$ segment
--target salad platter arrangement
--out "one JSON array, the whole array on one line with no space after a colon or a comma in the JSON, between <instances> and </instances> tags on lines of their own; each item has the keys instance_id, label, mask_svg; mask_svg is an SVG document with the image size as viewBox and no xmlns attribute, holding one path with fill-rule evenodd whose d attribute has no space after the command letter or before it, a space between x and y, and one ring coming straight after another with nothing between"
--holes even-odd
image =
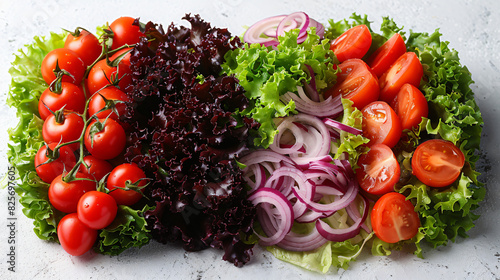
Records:
<instances>
[{"instance_id":1,"label":"salad platter arrangement","mask_svg":"<svg viewBox=\"0 0 500 280\"><path fill-rule=\"evenodd\" d=\"M33 232L41 239L60 244L69 255L79 256L91 254L119 255L154 242L175 244L190 252L214 248L220 251L220 258L241 268L252 264L253 252L258 247L267 250L278 259L321 274L348 268L363 252L382 257L403 250L425 259L422 245L438 248L465 236L480 216L475 212L487 193L476 168L483 120L471 89L472 76L437 30L431 33L407 31L387 16L376 29L366 16L355 14L346 19L318 22L308 13L296 12L262 19L250 25L241 37L223 27L213 26L199 15L185 14L184 25L165 25L125 16L98 27L85 27L37 38L17 53L10 72L12 79L7 103L17 110L18 124L9 130L9 162L16 169L19 180L16 190L24 215L33 220Z\"/></svg>"}]
</instances>

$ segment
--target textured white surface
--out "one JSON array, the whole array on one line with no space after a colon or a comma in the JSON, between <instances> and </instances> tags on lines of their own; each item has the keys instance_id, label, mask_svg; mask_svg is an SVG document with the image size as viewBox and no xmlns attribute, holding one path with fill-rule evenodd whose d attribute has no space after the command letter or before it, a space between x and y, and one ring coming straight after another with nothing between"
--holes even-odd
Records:
<instances>
[{"instance_id":1,"label":"textured white surface","mask_svg":"<svg viewBox=\"0 0 500 280\"><path fill-rule=\"evenodd\" d=\"M51 31L59 32L60 28L73 29L77 26L83 26L91 30L97 26L123 15L141 17L142 21L152 20L167 25L171 22L181 23L181 17L186 13L197 13L217 27L228 27L233 34L241 34L245 26L265 17L297 11L303 11L324 24L329 18L339 19L348 17L352 12L369 15L369 19L375 22L374 27L379 26L382 16L389 16L409 30L432 32L439 27L444 39L451 42L450 46L459 51L461 61L471 70L475 83L473 88L485 122L482 144L482 159L480 163L485 170L481 178L486 184L488 190L487 197L478 212L483 215L477 222L476 227L469 232L470 237L437 249L424 248L424 260L405 252L398 252L388 257L375 257L368 254L361 255L347 271L341 270L325 278L335 279L500 279L500 216L499 203L500 157L498 123L500 118L498 93L500 89L500 24L499 3L495 0L473 1L434 1L428 0L399 2L395 0L375 1L300 1L292 0L275 2L269 1L216 0L206 1L148 1L146 5L135 1L96 0L78 1L22 1L0 0L0 7L0 142L0 175L3 179L8 166L5 154L7 147L7 128L17 123L14 111L4 106L9 83L8 69L14 52L32 39L36 35L46 35ZM164 246L154 242L140 249L130 250L116 257L87 254L82 257L70 257L57 244L40 241L32 231L32 222L23 215L18 205L17 211L16 254L16 273L8 271L7 193L0 188L0 279L228 279L325 279L324 275L314 274L276 260L271 255L256 247L252 262L239 269L221 260L221 251L211 250L190 254L173 245Z\"/></svg>"}]
</instances>

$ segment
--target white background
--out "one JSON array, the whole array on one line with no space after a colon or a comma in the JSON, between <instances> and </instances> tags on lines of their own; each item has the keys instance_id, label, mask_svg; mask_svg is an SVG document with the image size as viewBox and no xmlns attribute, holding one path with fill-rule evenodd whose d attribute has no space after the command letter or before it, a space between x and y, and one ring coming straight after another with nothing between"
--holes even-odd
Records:
<instances>
[{"instance_id":1,"label":"white background","mask_svg":"<svg viewBox=\"0 0 500 280\"><path fill-rule=\"evenodd\" d=\"M500 157L498 123L500 119L499 105L500 79L500 22L499 5L496 0L478 1L432 1L428 0L412 1L344 1L244 1L240 0L182 1L77 1L22 1L0 0L0 178L4 177L8 166L6 155L8 137L6 131L16 123L15 112L4 104L10 81L8 71L15 51L31 41L34 35L47 35L50 31L59 32L60 28L73 29L79 25L90 30L123 15L138 17L144 22L149 20L167 25L173 22L182 24L181 17L186 13L198 13L215 27L227 27L235 35L241 35L245 27L267 16L303 11L322 23L326 23L329 18L339 19L348 17L351 13L368 14L375 27L379 26L382 16L390 16L407 30L432 32L439 27L443 38L451 42L451 47L459 51L461 60L472 73L475 83L472 87L485 121L482 143L482 165L485 171L481 177L488 189L487 196L478 213L482 214L475 228L469 232L470 237L437 249L425 248L425 260L404 252L387 257L375 257L368 254L361 255L347 271L341 270L325 278L334 279L500 279L500 218L499 201ZM180 248L172 245L164 246L154 242L140 249L129 250L117 257L103 256L91 253L78 257L69 256L57 244L45 242L37 238L32 229L32 221L23 216L19 204L17 209L16 254L16 273L7 271L8 236L7 219L7 195L5 190L0 189L0 279L166 279L325 279L324 275L314 274L276 260L269 254L259 248L255 248L253 260L242 269L221 260L222 252L215 250L187 254Z\"/></svg>"}]
</instances>

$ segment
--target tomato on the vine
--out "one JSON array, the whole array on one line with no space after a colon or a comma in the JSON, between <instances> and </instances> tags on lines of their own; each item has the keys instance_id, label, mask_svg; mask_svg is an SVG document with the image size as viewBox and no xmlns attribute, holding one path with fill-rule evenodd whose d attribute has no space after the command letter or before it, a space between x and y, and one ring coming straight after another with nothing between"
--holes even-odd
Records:
<instances>
[{"instance_id":1,"label":"tomato on the vine","mask_svg":"<svg viewBox=\"0 0 500 280\"><path fill-rule=\"evenodd\" d=\"M371 45L372 39L371 34L369 28L365 25L360 25L353 27L346 31L333 41L330 48L335 54L340 63L349 59L356 58L360 59L366 54L369 49Z\"/></svg>"},{"instance_id":2,"label":"tomato on the vine","mask_svg":"<svg viewBox=\"0 0 500 280\"><path fill-rule=\"evenodd\" d=\"M392 150L386 144L373 144L367 154L363 154L359 157L358 164L359 168L356 172L356 177L361 188L369 194L377 195L381 195L389 192L394 191L394 185L398 182L400 175L400 166Z\"/></svg>"},{"instance_id":3,"label":"tomato on the vine","mask_svg":"<svg viewBox=\"0 0 500 280\"><path fill-rule=\"evenodd\" d=\"M418 87L423 76L423 68L421 63L417 56L414 52L407 52L396 60L387 71L383 73L379 80L381 90L380 93L380 99L388 103L392 103L395 97L403 85L407 83Z\"/></svg>"},{"instance_id":4,"label":"tomato on the vine","mask_svg":"<svg viewBox=\"0 0 500 280\"><path fill-rule=\"evenodd\" d=\"M93 178L97 181L99 181L105 176L113 170L113 166L108 161L97 158L91 155L90 155L83 157L83 160L88 167L88 168L83 164L80 165L79 172L86 174L87 174Z\"/></svg>"},{"instance_id":5,"label":"tomato on the vine","mask_svg":"<svg viewBox=\"0 0 500 280\"><path fill-rule=\"evenodd\" d=\"M448 186L457 180L465 163L465 158L463 152L455 145L452 142L440 139L432 139L424 142L417 146L412 158L412 173L423 183L432 187L444 187Z\"/></svg>"},{"instance_id":6,"label":"tomato on the vine","mask_svg":"<svg viewBox=\"0 0 500 280\"><path fill-rule=\"evenodd\" d=\"M107 187L110 191L110 195L114 197L116 201L119 205L126 205L130 206L138 202L142 197L142 193L135 190L124 190L123 188L129 187L130 185L135 184L135 187L141 187L147 184L146 176L144 172L135 164L125 163L115 167L108 177L107 180Z\"/></svg>"},{"instance_id":7,"label":"tomato on the vine","mask_svg":"<svg viewBox=\"0 0 500 280\"><path fill-rule=\"evenodd\" d=\"M402 37L399 33L396 33L387 41L372 54L370 56L367 60L367 64L369 65L376 76L379 77L402 55L406 52L406 46L404 41Z\"/></svg>"},{"instance_id":8,"label":"tomato on the vine","mask_svg":"<svg viewBox=\"0 0 500 280\"><path fill-rule=\"evenodd\" d=\"M107 62L105 58L95 64L90 71L88 77L86 81L86 85L89 91L89 96L93 96L96 92L102 89L107 85L117 83L117 86L123 91L130 85L132 84L132 80L130 68L125 66L123 67L118 64L118 67L110 66Z\"/></svg>"},{"instance_id":9,"label":"tomato on the vine","mask_svg":"<svg viewBox=\"0 0 500 280\"><path fill-rule=\"evenodd\" d=\"M57 227L57 231L58 239L62 246L65 251L71 255L76 256L82 255L90 250L93 246L97 238L98 230L91 229L81 222L78 218L77 213L72 213L63 217L59 222Z\"/></svg>"},{"instance_id":10,"label":"tomato on the vine","mask_svg":"<svg viewBox=\"0 0 500 280\"><path fill-rule=\"evenodd\" d=\"M126 102L130 102L132 101L130 97L122 91L112 86L101 90L92 97L89 103L88 108L88 113L89 117L94 115L99 118L104 118L108 117L117 120L125 113L126 107ZM120 101L114 105L118 115L111 109L108 109L100 112L106 105L104 98L111 101Z\"/></svg>"},{"instance_id":11,"label":"tomato on the vine","mask_svg":"<svg viewBox=\"0 0 500 280\"><path fill-rule=\"evenodd\" d=\"M84 29L79 29L74 32L69 34L68 35L65 41L64 47L73 51L81 58L86 66L90 65L100 56L102 51L102 47L99 41L95 35L91 33Z\"/></svg>"},{"instance_id":12,"label":"tomato on the vine","mask_svg":"<svg viewBox=\"0 0 500 280\"><path fill-rule=\"evenodd\" d=\"M57 115L51 114L45 121L43 125L42 133L44 141L48 143L54 142L57 143L65 143L77 140L81 137L84 127L84 123L83 118L79 115L75 113L71 112L66 112L62 113L57 113ZM71 147L75 151L80 147L80 143L74 143L67 146Z\"/></svg>"},{"instance_id":13,"label":"tomato on the vine","mask_svg":"<svg viewBox=\"0 0 500 280\"><path fill-rule=\"evenodd\" d=\"M109 119L101 119L92 121L86 129L84 143L88 151L97 158L105 160L111 159L119 155L124 150L126 142L126 135L124 130L119 123L112 119L108 118Z\"/></svg>"},{"instance_id":14,"label":"tomato on the vine","mask_svg":"<svg viewBox=\"0 0 500 280\"><path fill-rule=\"evenodd\" d=\"M91 191L96 190L96 182L90 176L80 173L76 173L74 181L65 182L62 175L57 176L52 182L49 187L48 194L49 200L52 206L58 210L65 213L72 213L77 211L77 205L80 198L87 192Z\"/></svg>"},{"instance_id":15,"label":"tomato on the vine","mask_svg":"<svg viewBox=\"0 0 500 280\"><path fill-rule=\"evenodd\" d=\"M43 144L37 152L34 162L35 164L35 169L37 174L41 180L47 183L51 183L56 177L64 172L72 169L76 163L76 158L73 151L70 147L66 146L60 147L56 156L55 160L48 162L50 160L50 156L47 151L47 146ZM57 147L58 143L49 143L48 146L52 152Z\"/></svg>"},{"instance_id":16,"label":"tomato on the vine","mask_svg":"<svg viewBox=\"0 0 500 280\"><path fill-rule=\"evenodd\" d=\"M399 117L401 121L402 129L411 129L419 125L423 118L427 118L428 114L428 106L427 101L425 97L421 91L416 87L410 84L404 84L401 88L394 100L391 106Z\"/></svg>"},{"instance_id":17,"label":"tomato on the vine","mask_svg":"<svg viewBox=\"0 0 500 280\"><path fill-rule=\"evenodd\" d=\"M136 25L133 25L135 19L131 17L121 17L113 21L110 25L110 29L114 32L113 38L112 49L115 49L124 45L127 44L129 45L138 43L140 40L140 38L146 36L140 31L140 27Z\"/></svg>"},{"instance_id":18,"label":"tomato on the vine","mask_svg":"<svg viewBox=\"0 0 500 280\"><path fill-rule=\"evenodd\" d=\"M72 75L70 76L65 74L61 81L65 82L69 82L74 84L79 85L83 79L86 70L86 66L82 59L80 58L78 54L71 50L66 48L59 48L51 51L45 56L42 62L41 69L42 76L46 83L50 85L56 78L54 71L56 69L56 65L58 65L60 69L65 70Z\"/></svg>"},{"instance_id":19,"label":"tomato on the vine","mask_svg":"<svg viewBox=\"0 0 500 280\"><path fill-rule=\"evenodd\" d=\"M402 132L401 123L399 118L391 107L385 101L376 101L369 104L362 109L363 119L362 126L363 136L370 140L368 146L380 143L388 146L391 148L395 146L400 139Z\"/></svg>"},{"instance_id":20,"label":"tomato on the vine","mask_svg":"<svg viewBox=\"0 0 500 280\"><path fill-rule=\"evenodd\" d=\"M407 240L413 238L418 232L420 225L420 221L417 212L415 212L413 204L402 194L395 192L392 192L385 194L377 200L371 212L371 221L373 230L376 236L383 241L389 243L395 243L402 240Z\"/></svg>"},{"instance_id":21,"label":"tomato on the vine","mask_svg":"<svg viewBox=\"0 0 500 280\"><path fill-rule=\"evenodd\" d=\"M102 229L108 226L114 219L117 213L118 208L116 202L113 197L106 193L98 191L91 191L84 194L80 199L77 207L78 219L83 223L90 228L95 229Z\"/></svg>"},{"instance_id":22,"label":"tomato on the vine","mask_svg":"<svg viewBox=\"0 0 500 280\"><path fill-rule=\"evenodd\" d=\"M61 84L61 93L51 91L49 86L41 95L39 100L38 107L39 114L41 119L44 120L52 114L49 109L54 112L64 107L65 110L72 111L82 114L84 113L86 101L86 97L84 91L78 86L71 83L63 82Z\"/></svg>"}]
</instances>

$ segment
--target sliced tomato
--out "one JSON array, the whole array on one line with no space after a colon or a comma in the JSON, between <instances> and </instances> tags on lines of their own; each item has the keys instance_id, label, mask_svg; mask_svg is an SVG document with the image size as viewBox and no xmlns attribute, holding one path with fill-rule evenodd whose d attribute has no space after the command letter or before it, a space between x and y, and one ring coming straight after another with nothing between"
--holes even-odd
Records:
<instances>
[{"instance_id":1,"label":"sliced tomato","mask_svg":"<svg viewBox=\"0 0 500 280\"><path fill-rule=\"evenodd\" d=\"M392 150L386 144L373 144L367 154L361 155L358 161L358 166L361 168L356 171L357 180L360 186L363 190L370 194L377 195L381 195L389 192L394 191L394 185L398 182L400 175L400 166Z\"/></svg>"},{"instance_id":2,"label":"sliced tomato","mask_svg":"<svg viewBox=\"0 0 500 280\"><path fill-rule=\"evenodd\" d=\"M433 139L424 142L417 147L412 158L412 173L423 183L432 187L444 187L448 186L457 180L465 163L465 157L461 150L455 145L449 141L438 139Z\"/></svg>"},{"instance_id":3,"label":"sliced tomato","mask_svg":"<svg viewBox=\"0 0 500 280\"><path fill-rule=\"evenodd\" d=\"M396 192L391 192L382 196L375 204L371 212L371 221L373 230L376 236L383 241L389 243L395 243L402 240L407 240L413 238L418 232L420 225L419 215L415 212L413 204L407 200L405 196Z\"/></svg>"},{"instance_id":4,"label":"sliced tomato","mask_svg":"<svg viewBox=\"0 0 500 280\"><path fill-rule=\"evenodd\" d=\"M333 41L330 48L335 54L340 63L352 58L356 58L360 59L366 54L369 49L371 45L372 39L371 34L369 28L365 25L360 25L353 27L346 31Z\"/></svg>"},{"instance_id":5,"label":"sliced tomato","mask_svg":"<svg viewBox=\"0 0 500 280\"><path fill-rule=\"evenodd\" d=\"M361 109L371 102L378 100L380 89L377 78L371 71L368 65L360 59L350 59L338 65L339 70L342 71L337 74L337 80L335 85L323 93L325 98L332 96L334 97L342 94L342 97L351 100L356 108Z\"/></svg>"},{"instance_id":6,"label":"sliced tomato","mask_svg":"<svg viewBox=\"0 0 500 280\"><path fill-rule=\"evenodd\" d=\"M391 106L399 117L401 121L402 129L411 129L419 125L422 120L422 118L426 118L428 115L428 106L427 101L425 97L421 91L416 87L410 84L404 84L401 88L393 102Z\"/></svg>"},{"instance_id":7,"label":"sliced tomato","mask_svg":"<svg viewBox=\"0 0 500 280\"><path fill-rule=\"evenodd\" d=\"M384 74L380 77L379 82L381 88L380 99L389 103L393 103L392 102L402 86L407 83L418 87L423 75L423 67L417 56L414 52L407 52L399 57Z\"/></svg>"},{"instance_id":8,"label":"sliced tomato","mask_svg":"<svg viewBox=\"0 0 500 280\"><path fill-rule=\"evenodd\" d=\"M370 140L367 146L371 146L375 144L385 144L391 148L395 146L400 139L402 131L401 124L399 118L391 107L385 101L375 101L364 107L361 111L363 115L363 121L362 126L363 136Z\"/></svg>"},{"instance_id":9,"label":"sliced tomato","mask_svg":"<svg viewBox=\"0 0 500 280\"><path fill-rule=\"evenodd\" d=\"M369 65L376 76L379 77L402 55L406 52L406 46L404 41L400 34L396 33L387 41L381 46L368 58L367 63Z\"/></svg>"}]
</instances>

